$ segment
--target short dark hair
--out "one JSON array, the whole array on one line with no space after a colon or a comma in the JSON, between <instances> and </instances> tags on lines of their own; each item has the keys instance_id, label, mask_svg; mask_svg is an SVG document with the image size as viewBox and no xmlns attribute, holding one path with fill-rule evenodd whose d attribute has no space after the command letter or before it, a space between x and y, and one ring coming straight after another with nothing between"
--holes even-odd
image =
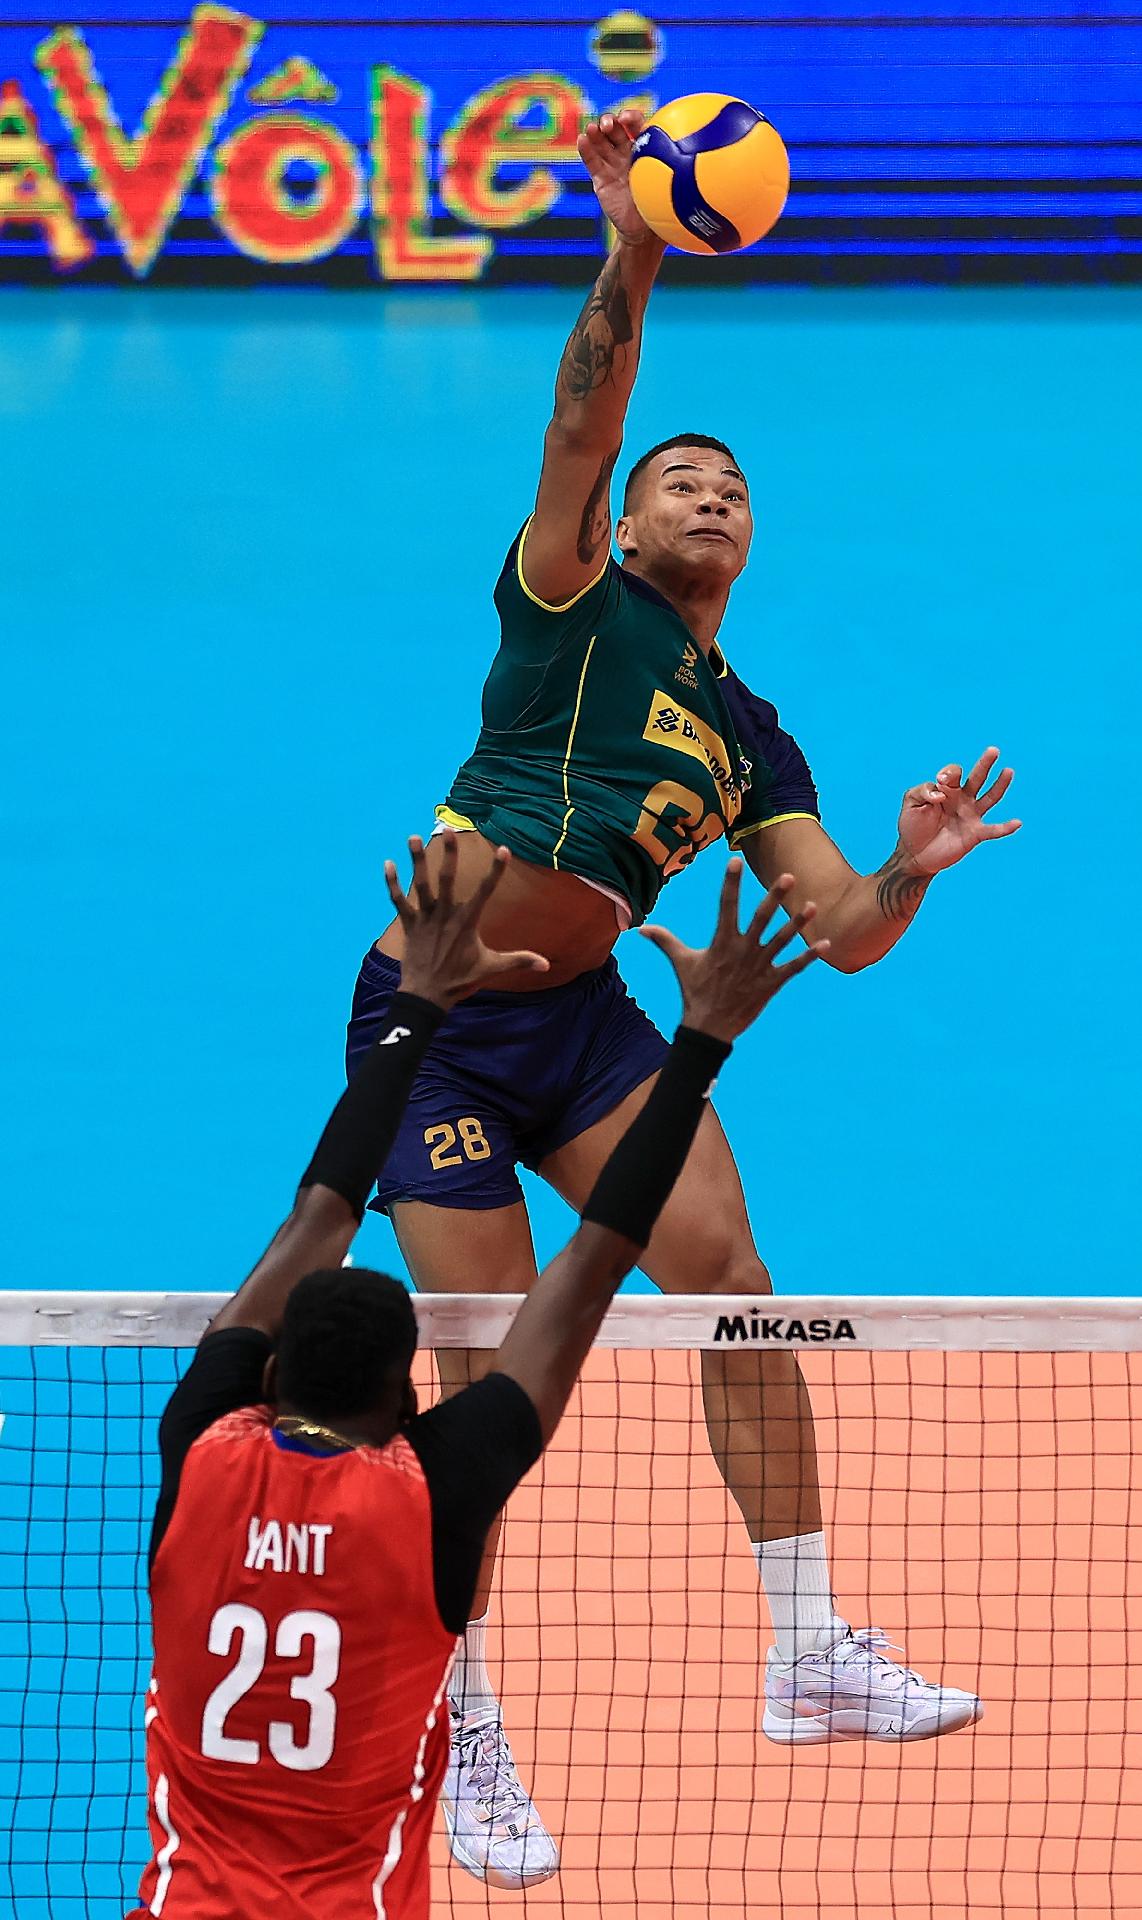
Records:
<instances>
[{"instance_id":1,"label":"short dark hair","mask_svg":"<svg viewBox=\"0 0 1142 1920\"><path fill-rule=\"evenodd\" d=\"M624 487L623 512L627 511L637 480L652 460L662 453L677 447L693 447L718 451L725 455L736 468L739 464L733 452L722 440L703 433L684 433L675 435L657 444L639 458L628 474Z\"/></svg>"},{"instance_id":2,"label":"short dark hair","mask_svg":"<svg viewBox=\"0 0 1142 1920\"><path fill-rule=\"evenodd\" d=\"M417 1327L409 1293L399 1281L364 1267L312 1271L297 1284L286 1302L277 1351L277 1392L289 1405L319 1421L355 1418L374 1409L392 1387L406 1379L417 1344Z\"/></svg>"}]
</instances>

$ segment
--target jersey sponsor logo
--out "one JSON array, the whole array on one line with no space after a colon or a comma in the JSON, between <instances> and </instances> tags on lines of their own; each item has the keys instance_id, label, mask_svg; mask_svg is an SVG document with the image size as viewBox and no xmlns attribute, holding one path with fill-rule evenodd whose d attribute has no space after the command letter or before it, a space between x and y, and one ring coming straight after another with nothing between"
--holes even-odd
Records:
<instances>
[{"instance_id":1,"label":"jersey sponsor logo","mask_svg":"<svg viewBox=\"0 0 1142 1920\"><path fill-rule=\"evenodd\" d=\"M322 1576L326 1571L326 1543L333 1530L331 1524L283 1524L273 1517L263 1523L260 1516L254 1515L249 1519L247 1551L244 1562L245 1569L257 1571L292 1572Z\"/></svg>"},{"instance_id":2,"label":"jersey sponsor logo","mask_svg":"<svg viewBox=\"0 0 1142 1920\"><path fill-rule=\"evenodd\" d=\"M699 683L694 670L698 655L698 649L694 643L686 642L684 648L683 659L674 676L676 681L695 691L699 690Z\"/></svg>"},{"instance_id":3,"label":"jersey sponsor logo","mask_svg":"<svg viewBox=\"0 0 1142 1920\"><path fill-rule=\"evenodd\" d=\"M723 740L713 727L660 690L655 690L643 736L646 742L669 747L705 764L717 787L723 816L727 823L733 823L741 809L742 791L738 781L730 770L730 756Z\"/></svg>"},{"instance_id":4,"label":"jersey sponsor logo","mask_svg":"<svg viewBox=\"0 0 1142 1920\"><path fill-rule=\"evenodd\" d=\"M714 1335L715 1342L784 1341L798 1343L855 1340L857 1336L851 1321L847 1319L814 1318L808 1321L780 1315L768 1315L755 1308L746 1314L718 1315Z\"/></svg>"}]
</instances>

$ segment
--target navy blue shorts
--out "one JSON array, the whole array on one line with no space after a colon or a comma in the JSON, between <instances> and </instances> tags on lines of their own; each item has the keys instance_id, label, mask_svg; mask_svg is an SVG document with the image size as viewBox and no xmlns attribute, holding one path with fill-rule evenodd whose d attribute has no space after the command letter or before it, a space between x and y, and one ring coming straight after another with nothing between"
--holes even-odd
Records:
<instances>
[{"instance_id":1,"label":"navy blue shorts","mask_svg":"<svg viewBox=\"0 0 1142 1920\"><path fill-rule=\"evenodd\" d=\"M457 1005L442 1024L417 1077L396 1144L379 1177L375 1210L404 1199L460 1208L486 1209L510 1205L522 1198L516 1163L535 1171L548 1154L585 1132L660 1068L668 1044L627 992L613 956L603 967L548 991L476 993ZM378 1033L400 979L400 964L372 948L361 965L348 1029L346 1065L350 1077Z\"/></svg>"}]
</instances>

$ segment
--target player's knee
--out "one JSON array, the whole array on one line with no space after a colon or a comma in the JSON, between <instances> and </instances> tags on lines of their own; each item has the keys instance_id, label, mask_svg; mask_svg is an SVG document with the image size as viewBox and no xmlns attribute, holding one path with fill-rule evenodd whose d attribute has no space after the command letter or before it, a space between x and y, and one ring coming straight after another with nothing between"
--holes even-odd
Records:
<instances>
[{"instance_id":1,"label":"player's knee","mask_svg":"<svg viewBox=\"0 0 1142 1920\"><path fill-rule=\"evenodd\" d=\"M691 1290L696 1293L715 1295L770 1295L773 1290L771 1277L767 1268L752 1248L747 1250L728 1240L725 1245L711 1250L711 1256L698 1267Z\"/></svg>"}]
</instances>

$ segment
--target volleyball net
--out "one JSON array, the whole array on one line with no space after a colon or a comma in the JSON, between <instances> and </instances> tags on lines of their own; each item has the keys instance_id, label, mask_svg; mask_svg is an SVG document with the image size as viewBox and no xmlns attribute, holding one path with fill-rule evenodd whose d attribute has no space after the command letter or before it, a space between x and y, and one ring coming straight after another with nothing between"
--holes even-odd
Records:
<instances>
[{"instance_id":1,"label":"volleyball net","mask_svg":"<svg viewBox=\"0 0 1142 1920\"><path fill-rule=\"evenodd\" d=\"M955 1920L992 1914L1095 1920L1142 1911L1142 1706L1139 1445L1142 1416L1142 1317L1133 1301L676 1300L636 1297L617 1302L554 1444L508 1507L488 1645L518 1766L564 1855L559 1877L524 1894L492 1891L451 1865L438 1835L434 1895L438 1913L518 1906L587 1919ZM156 1420L217 1300L203 1296L0 1295L0 1920L118 1920L132 1904L146 1850L142 1781L142 1698L149 1675L145 1553L157 1480ZM986 1715L975 1727L923 1743L775 1747L760 1734L768 1619L744 1528L711 1455L704 1414L727 1354L740 1375L775 1350L797 1350L809 1386L839 1611L856 1626L881 1625L920 1672L981 1694ZM432 1349L495 1347L515 1303L453 1296L417 1302L425 1349L417 1363L423 1405L435 1382Z\"/></svg>"}]
</instances>

